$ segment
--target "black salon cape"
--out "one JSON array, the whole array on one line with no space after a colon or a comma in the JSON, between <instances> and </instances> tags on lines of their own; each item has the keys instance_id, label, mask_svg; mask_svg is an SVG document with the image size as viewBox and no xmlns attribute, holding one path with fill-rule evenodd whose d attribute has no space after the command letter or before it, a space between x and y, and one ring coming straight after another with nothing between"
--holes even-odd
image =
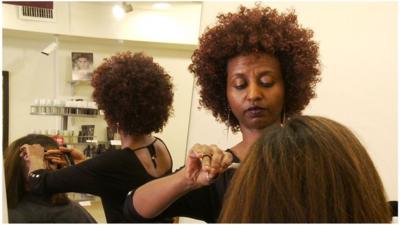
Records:
<instances>
[{"instance_id":1,"label":"black salon cape","mask_svg":"<svg viewBox=\"0 0 400 225\"><path fill-rule=\"evenodd\" d=\"M8 213L9 223L96 223L96 220L81 206L78 203L71 201L65 204L57 205L51 204L45 196L35 196L28 193L18 202L17 208L9 208Z\"/></svg>"}]
</instances>

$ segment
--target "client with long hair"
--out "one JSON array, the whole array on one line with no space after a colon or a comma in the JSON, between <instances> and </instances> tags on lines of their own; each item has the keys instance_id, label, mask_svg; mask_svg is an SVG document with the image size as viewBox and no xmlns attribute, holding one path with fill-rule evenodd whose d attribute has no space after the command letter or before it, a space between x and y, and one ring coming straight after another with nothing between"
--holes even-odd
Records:
<instances>
[{"instance_id":1,"label":"client with long hair","mask_svg":"<svg viewBox=\"0 0 400 225\"><path fill-rule=\"evenodd\" d=\"M365 148L353 133L346 127L332 120L326 118L313 116L296 116L286 122L283 126L271 127L253 146L249 154L233 177L225 199L219 221L225 223L288 223L387 223L391 221L391 214L385 197L384 190L381 180Z\"/></svg>"}]
</instances>

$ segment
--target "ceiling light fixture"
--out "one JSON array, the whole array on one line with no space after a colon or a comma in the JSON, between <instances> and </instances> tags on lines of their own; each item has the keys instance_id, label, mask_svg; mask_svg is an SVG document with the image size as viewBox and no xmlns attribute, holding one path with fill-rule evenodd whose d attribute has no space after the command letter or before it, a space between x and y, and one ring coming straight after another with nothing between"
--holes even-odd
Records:
<instances>
[{"instance_id":1,"label":"ceiling light fixture","mask_svg":"<svg viewBox=\"0 0 400 225\"><path fill-rule=\"evenodd\" d=\"M169 3L165 2L158 2L160 3L156 3L152 4L152 7L155 9L164 9L162 10L168 9L171 5Z\"/></svg>"},{"instance_id":2,"label":"ceiling light fixture","mask_svg":"<svg viewBox=\"0 0 400 225\"><path fill-rule=\"evenodd\" d=\"M117 20L121 20L124 16L126 14L133 11L133 8L131 4L130 3L122 2L122 4L118 4L113 6L112 11L114 16Z\"/></svg>"},{"instance_id":3,"label":"ceiling light fixture","mask_svg":"<svg viewBox=\"0 0 400 225\"><path fill-rule=\"evenodd\" d=\"M112 12L115 18L118 20L122 19L125 13L124 10L121 5L117 4L119 5L114 5L112 9Z\"/></svg>"}]
</instances>

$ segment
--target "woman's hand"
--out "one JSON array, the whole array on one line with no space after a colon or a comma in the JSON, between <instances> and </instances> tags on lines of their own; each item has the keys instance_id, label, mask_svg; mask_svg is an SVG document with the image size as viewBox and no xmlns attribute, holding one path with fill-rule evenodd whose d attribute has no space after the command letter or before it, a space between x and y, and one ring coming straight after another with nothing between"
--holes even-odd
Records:
<instances>
[{"instance_id":1,"label":"woman's hand","mask_svg":"<svg viewBox=\"0 0 400 225\"><path fill-rule=\"evenodd\" d=\"M46 168L45 167L44 160L44 149L41 145L37 144L30 145L26 144L20 147L20 157L25 161L28 172L29 173L35 170L42 169Z\"/></svg>"},{"instance_id":2,"label":"woman's hand","mask_svg":"<svg viewBox=\"0 0 400 225\"><path fill-rule=\"evenodd\" d=\"M74 160L74 163L77 164L82 162L87 159L86 158L79 150L73 148L59 147L59 149L54 149L48 150L45 154L46 159L50 160L51 162L59 165L64 166L68 165L68 163L65 158L66 157L59 157L62 155L66 153L72 154L71 155Z\"/></svg>"},{"instance_id":3,"label":"woman's hand","mask_svg":"<svg viewBox=\"0 0 400 225\"><path fill-rule=\"evenodd\" d=\"M233 158L231 153L224 151L220 149L215 145L203 145L197 144L192 147L189 153L186 163L185 170L185 176L190 182L193 188L197 188L203 186L208 185L214 181L220 173L224 172L232 162Z\"/></svg>"},{"instance_id":4,"label":"woman's hand","mask_svg":"<svg viewBox=\"0 0 400 225\"><path fill-rule=\"evenodd\" d=\"M218 175L219 174L225 171L232 162L233 156L228 152L223 151L215 145L204 145L196 144L191 148L184 168L171 175L150 181L138 188L132 196L132 205L139 214L140 215L145 218L153 218L157 216L180 197L192 190L208 185L213 182Z\"/></svg>"}]
</instances>

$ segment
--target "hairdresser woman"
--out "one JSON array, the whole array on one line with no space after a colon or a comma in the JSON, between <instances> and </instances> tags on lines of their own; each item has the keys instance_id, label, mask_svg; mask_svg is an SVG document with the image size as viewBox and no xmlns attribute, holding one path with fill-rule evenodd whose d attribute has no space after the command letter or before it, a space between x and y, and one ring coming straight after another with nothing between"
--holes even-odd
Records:
<instances>
[{"instance_id":1,"label":"hairdresser woman","mask_svg":"<svg viewBox=\"0 0 400 225\"><path fill-rule=\"evenodd\" d=\"M94 194L101 197L106 217L108 223L129 222L122 214L123 203L128 192L133 189L153 179L171 173L172 167L172 161L168 149L162 140L152 135L153 132L160 132L166 123L171 113L173 97L171 78L160 65L154 62L152 58L140 53L123 52L106 59L94 72L94 76L91 83L94 88L93 97L99 108L103 110L108 126L119 132L121 138L122 150L107 152L95 158L87 160L71 167L65 168L53 173L47 173L42 167L44 154L43 149L36 149L32 146L26 150L27 158L30 162L29 173L30 171L29 182L31 191L38 195L61 192L77 192ZM72 152L76 159L83 157L76 150ZM158 220L157 222L169 221L171 220Z\"/></svg>"},{"instance_id":2,"label":"hairdresser woman","mask_svg":"<svg viewBox=\"0 0 400 225\"><path fill-rule=\"evenodd\" d=\"M129 194L125 206L126 216L144 221L149 218L171 216L184 216L216 223L220 212L223 197L234 170L228 170L218 176L232 162L241 162L249 152L249 148L263 132L266 128L284 123L287 117L301 112L315 94L313 89L319 78L318 44L312 40L313 32L300 26L297 22L297 17L293 12L279 13L274 9L257 6L253 8L240 7L239 12L219 15L217 25L207 29L200 39L200 45L192 57L193 62L189 68L194 74L200 87L200 104L211 111L218 121L222 121L234 132L241 131L243 140L226 151L222 151L215 146L196 145L190 150L185 167L172 175L149 182Z\"/></svg>"}]
</instances>

